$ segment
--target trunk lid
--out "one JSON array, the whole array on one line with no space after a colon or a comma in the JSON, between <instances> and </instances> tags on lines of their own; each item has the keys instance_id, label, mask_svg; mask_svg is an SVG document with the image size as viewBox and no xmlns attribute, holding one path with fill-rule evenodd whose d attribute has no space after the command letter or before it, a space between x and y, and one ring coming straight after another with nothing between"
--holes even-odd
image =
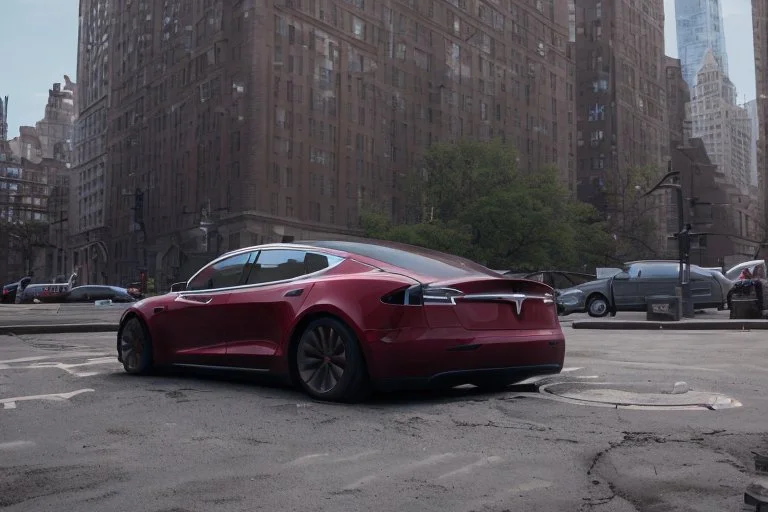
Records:
<instances>
[{"instance_id":1,"label":"trunk lid","mask_svg":"<svg viewBox=\"0 0 768 512\"><path fill-rule=\"evenodd\" d=\"M551 329L560 327L552 288L540 282L520 279L513 279L476 277L464 279L438 282L422 287L422 298L428 322L431 327L439 327L460 326L468 330L518 330Z\"/></svg>"}]
</instances>

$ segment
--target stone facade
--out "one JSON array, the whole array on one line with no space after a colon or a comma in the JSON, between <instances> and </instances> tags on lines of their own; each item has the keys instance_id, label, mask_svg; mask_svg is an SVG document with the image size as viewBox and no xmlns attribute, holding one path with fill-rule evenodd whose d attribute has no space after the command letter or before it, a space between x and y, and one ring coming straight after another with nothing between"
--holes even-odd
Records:
<instances>
[{"instance_id":1,"label":"stone facade","mask_svg":"<svg viewBox=\"0 0 768 512\"><path fill-rule=\"evenodd\" d=\"M109 280L115 284L133 280L145 268L160 286L189 276L190 261L201 261L229 248L289 238L336 238L360 235L359 218L365 208L377 206L397 221L405 220L404 189L407 177L430 142L501 137L518 147L521 168L533 170L549 165L556 167L569 187L575 183L574 63L568 52L568 0L477 2L427 0L405 4L396 1L352 2L339 0L199 2L157 0L132 3L114 14L111 36L107 125L108 170Z\"/></svg>"}]
</instances>

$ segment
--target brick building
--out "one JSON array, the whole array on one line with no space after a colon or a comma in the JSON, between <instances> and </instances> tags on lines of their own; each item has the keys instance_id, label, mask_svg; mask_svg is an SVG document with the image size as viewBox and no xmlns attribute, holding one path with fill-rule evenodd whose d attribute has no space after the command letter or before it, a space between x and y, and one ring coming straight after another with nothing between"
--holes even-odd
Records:
<instances>
[{"instance_id":1,"label":"brick building","mask_svg":"<svg viewBox=\"0 0 768 512\"><path fill-rule=\"evenodd\" d=\"M21 126L19 136L10 141L4 142L0 151L0 222L6 223L0 230L6 233L0 241L0 279L14 280L33 271L36 279L51 278L67 271L65 267L69 236L66 230L66 213L68 200L61 197L69 194L68 184L69 164L72 155L71 142L74 113L74 84L67 79L67 83L63 89L60 83L54 83L49 93L43 118L33 126Z\"/></svg>"},{"instance_id":2,"label":"brick building","mask_svg":"<svg viewBox=\"0 0 768 512\"><path fill-rule=\"evenodd\" d=\"M8 96L3 97L5 98L0 98L0 141L7 141L8 137L8 125L7 121L8 107Z\"/></svg>"},{"instance_id":3,"label":"brick building","mask_svg":"<svg viewBox=\"0 0 768 512\"><path fill-rule=\"evenodd\" d=\"M210 0L199 2L159 0L126 4L114 17L110 39L107 148L108 155L106 223L110 226L108 274L113 282L133 280L144 267L160 286L185 277L214 254L243 245L284 239L359 235L359 216L365 207L383 208L396 221L404 220L403 186L427 144L461 138L503 138L518 146L521 167L533 171L546 165L556 166L569 186L575 182L574 93L572 58L568 55L568 0L441 1L397 2Z\"/></svg>"},{"instance_id":4,"label":"brick building","mask_svg":"<svg viewBox=\"0 0 768 512\"><path fill-rule=\"evenodd\" d=\"M752 13L757 105L757 115L759 122L759 129L757 153L758 164L757 169L758 202L762 212L763 224L768 229L768 94L768 0L752 0ZM764 235L768 237L768 233Z\"/></svg>"},{"instance_id":5,"label":"brick building","mask_svg":"<svg viewBox=\"0 0 768 512\"><path fill-rule=\"evenodd\" d=\"M666 89L664 42L664 12L662 0L618 0L612 1L590 0L575 0L577 117L578 139L578 198L606 210L605 189L606 175L623 176L640 167L659 169L660 177L669 158L669 139L664 100ZM660 193L658 198L652 198L659 226L666 226L669 197ZM661 252L666 248L666 230L659 230L657 246Z\"/></svg>"},{"instance_id":6,"label":"brick building","mask_svg":"<svg viewBox=\"0 0 768 512\"><path fill-rule=\"evenodd\" d=\"M70 235L69 262L79 269L78 283L107 283L107 244L110 236L106 219L106 192L109 186L107 168L106 122L109 97L110 44L111 11L124 3L105 0L81 0L79 14L78 58L77 69L78 83L75 98L76 117L73 142L74 148L72 171L70 175L70 195L68 205L67 225Z\"/></svg>"}]
</instances>

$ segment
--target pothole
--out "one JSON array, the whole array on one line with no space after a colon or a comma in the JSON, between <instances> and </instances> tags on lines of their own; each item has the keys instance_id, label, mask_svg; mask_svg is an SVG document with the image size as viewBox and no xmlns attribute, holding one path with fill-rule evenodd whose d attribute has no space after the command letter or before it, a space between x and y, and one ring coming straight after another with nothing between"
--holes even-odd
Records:
<instances>
[{"instance_id":1,"label":"pothole","mask_svg":"<svg viewBox=\"0 0 768 512\"><path fill-rule=\"evenodd\" d=\"M734 408L743 406L739 401L722 394L692 390L684 383L676 383L663 390L656 386L637 384L573 382L557 382L540 385L539 391L566 402L599 407L608 407L620 409L645 410L718 410Z\"/></svg>"}]
</instances>

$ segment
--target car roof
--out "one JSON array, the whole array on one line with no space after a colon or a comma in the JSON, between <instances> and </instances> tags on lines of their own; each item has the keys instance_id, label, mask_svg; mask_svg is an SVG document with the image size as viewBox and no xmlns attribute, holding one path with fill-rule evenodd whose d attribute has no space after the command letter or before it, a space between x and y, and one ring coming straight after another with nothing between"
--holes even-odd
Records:
<instances>
[{"instance_id":1,"label":"car roof","mask_svg":"<svg viewBox=\"0 0 768 512\"><path fill-rule=\"evenodd\" d=\"M229 256L256 250L279 249L288 249L321 252L342 257L351 257L380 268L387 267L401 269L422 277L441 278L460 277L479 274L487 276L502 277L496 272L468 259L429 249L396 242L376 240L355 241L327 240L288 242L247 247L228 252L209 263L213 263Z\"/></svg>"}]
</instances>

